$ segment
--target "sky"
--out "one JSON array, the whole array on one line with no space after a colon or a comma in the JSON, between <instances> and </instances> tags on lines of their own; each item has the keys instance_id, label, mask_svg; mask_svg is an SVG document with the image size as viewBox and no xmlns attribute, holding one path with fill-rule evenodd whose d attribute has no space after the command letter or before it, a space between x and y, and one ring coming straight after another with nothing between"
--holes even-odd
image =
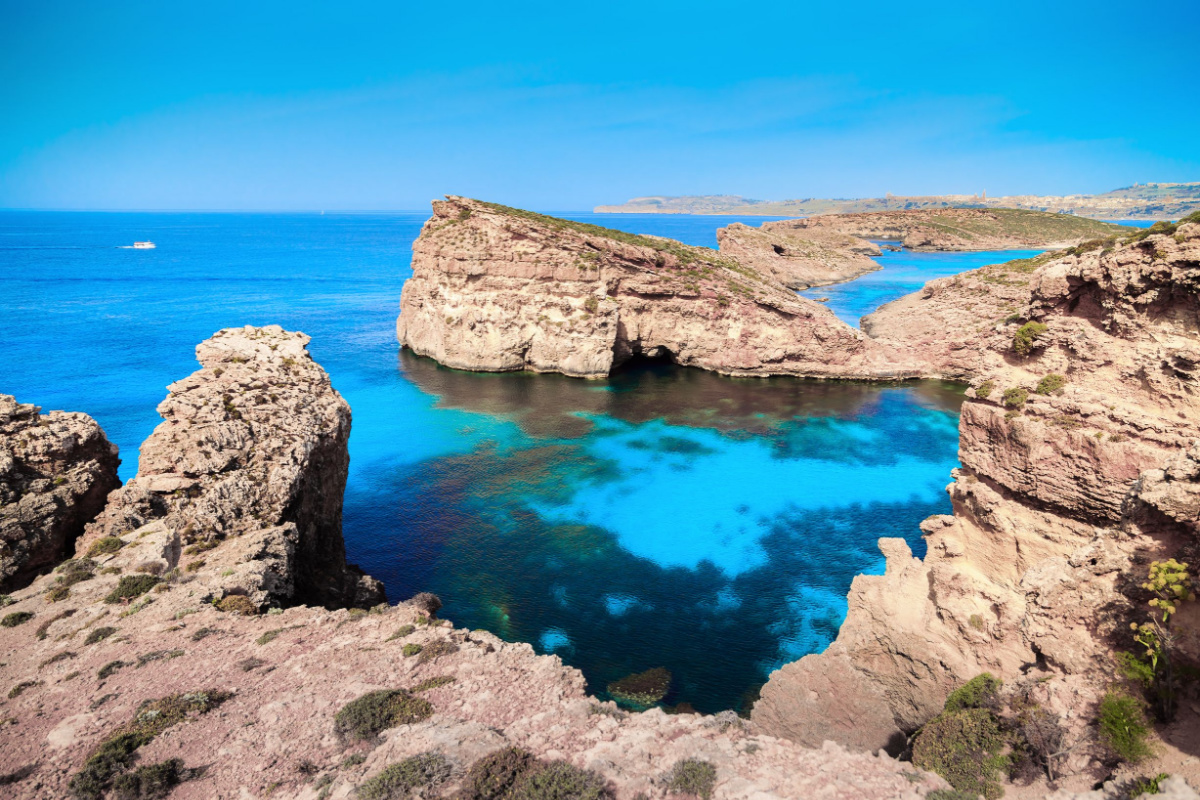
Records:
<instances>
[{"instance_id":1,"label":"sky","mask_svg":"<svg viewBox=\"0 0 1200 800\"><path fill-rule=\"evenodd\" d=\"M578 211L643 195L734 194L760 199L948 193L1095 193L1141 182L1200 181L1200 3L1023 2L652 2L335 2L80 2L0 0L0 208L298 210L413 210L444 194L461 194L544 211Z\"/></svg>"}]
</instances>

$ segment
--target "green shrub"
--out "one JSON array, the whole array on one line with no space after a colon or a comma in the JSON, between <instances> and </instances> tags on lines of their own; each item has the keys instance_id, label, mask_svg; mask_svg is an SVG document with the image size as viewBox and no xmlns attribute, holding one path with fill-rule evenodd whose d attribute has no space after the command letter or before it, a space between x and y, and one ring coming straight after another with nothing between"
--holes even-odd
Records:
<instances>
[{"instance_id":1,"label":"green shrub","mask_svg":"<svg viewBox=\"0 0 1200 800\"><path fill-rule=\"evenodd\" d=\"M1059 391L1066 385L1067 381L1066 377L1055 373L1051 373L1046 375L1040 380L1035 389L1038 394L1045 395L1050 395Z\"/></svg>"},{"instance_id":2,"label":"green shrub","mask_svg":"<svg viewBox=\"0 0 1200 800\"><path fill-rule=\"evenodd\" d=\"M944 711L951 712L971 708L988 708L995 703L997 693L1004 683L985 671L949 694L944 705Z\"/></svg>"},{"instance_id":3,"label":"green shrub","mask_svg":"<svg viewBox=\"0 0 1200 800\"><path fill-rule=\"evenodd\" d=\"M1119 691L1111 690L1102 697L1099 709L1098 720L1101 740L1117 758L1130 763L1136 763L1151 755L1152 750L1147 740L1149 729L1144 713L1142 702Z\"/></svg>"},{"instance_id":4,"label":"green shrub","mask_svg":"<svg viewBox=\"0 0 1200 800\"><path fill-rule=\"evenodd\" d=\"M120 775L113 781L113 794L116 800L154 800L167 797L175 786L193 777L197 771L186 769L183 760L176 758L153 764L142 766L132 772Z\"/></svg>"},{"instance_id":5,"label":"green shrub","mask_svg":"<svg viewBox=\"0 0 1200 800\"><path fill-rule=\"evenodd\" d=\"M1019 355L1023 356L1031 352L1038 337L1046 332L1048 328L1045 324L1037 322L1027 322L1019 328L1014 335L1013 344L1013 350Z\"/></svg>"},{"instance_id":6,"label":"green shrub","mask_svg":"<svg viewBox=\"0 0 1200 800\"><path fill-rule=\"evenodd\" d=\"M539 761L529 752L513 746L493 752L471 765L463 781L459 800L499 800L505 798L524 773L539 767Z\"/></svg>"},{"instance_id":7,"label":"green shrub","mask_svg":"<svg viewBox=\"0 0 1200 800\"><path fill-rule=\"evenodd\" d=\"M1145 794L1153 795L1161 793L1161 783L1170 776L1166 773L1161 773L1153 777L1148 777L1142 778L1134 782L1130 788L1128 793L1128 797L1133 798L1137 798Z\"/></svg>"},{"instance_id":8,"label":"green shrub","mask_svg":"<svg viewBox=\"0 0 1200 800\"><path fill-rule=\"evenodd\" d=\"M981 400L986 400L991 394L994 388L994 381L988 380L980 384L975 390L976 397Z\"/></svg>"},{"instance_id":9,"label":"green shrub","mask_svg":"<svg viewBox=\"0 0 1200 800\"><path fill-rule=\"evenodd\" d=\"M608 684L607 691L616 701L635 706L650 706L662 700L668 692L672 678L671 673L665 668L660 667L630 675Z\"/></svg>"},{"instance_id":10,"label":"green shrub","mask_svg":"<svg viewBox=\"0 0 1200 800\"><path fill-rule=\"evenodd\" d=\"M1149 689L1155 679L1155 671L1152 665L1142 660L1132 653L1126 652L1118 652L1115 657L1118 673L1127 680L1137 683L1144 689Z\"/></svg>"},{"instance_id":11,"label":"green shrub","mask_svg":"<svg viewBox=\"0 0 1200 800\"><path fill-rule=\"evenodd\" d=\"M424 648L420 644L412 643L408 643L403 646L402 653L405 657L409 657L420 654Z\"/></svg>"},{"instance_id":12,"label":"green shrub","mask_svg":"<svg viewBox=\"0 0 1200 800\"><path fill-rule=\"evenodd\" d=\"M578 768L565 761L553 761L522 773L505 800L601 800L612 796L604 778L594 772Z\"/></svg>"},{"instance_id":13,"label":"green shrub","mask_svg":"<svg viewBox=\"0 0 1200 800\"><path fill-rule=\"evenodd\" d=\"M420 722L433 714L433 706L425 700L413 697L408 691L399 690L379 690L368 693L345 705L335 716L335 730L343 739L373 741L381 731L400 725Z\"/></svg>"},{"instance_id":14,"label":"green shrub","mask_svg":"<svg viewBox=\"0 0 1200 800\"><path fill-rule=\"evenodd\" d=\"M119 537L113 536L104 536L94 541L89 548L87 555L91 557L114 553L123 547L124 543Z\"/></svg>"},{"instance_id":15,"label":"green shrub","mask_svg":"<svg viewBox=\"0 0 1200 800\"><path fill-rule=\"evenodd\" d=\"M98 672L97 676L99 680L103 680L110 676L120 669L128 665L127 663L121 660L114 660L104 665Z\"/></svg>"},{"instance_id":16,"label":"green shrub","mask_svg":"<svg viewBox=\"0 0 1200 800\"><path fill-rule=\"evenodd\" d=\"M256 641L256 644L260 646L268 644L280 635L286 629L282 628L270 630L261 635Z\"/></svg>"},{"instance_id":17,"label":"green shrub","mask_svg":"<svg viewBox=\"0 0 1200 800\"><path fill-rule=\"evenodd\" d=\"M442 602L438 596L429 592L421 592L411 598L408 602L431 620L436 618L437 613L442 607Z\"/></svg>"},{"instance_id":18,"label":"green shrub","mask_svg":"<svg viewBox=\"0 0 1200 800\"><path fill-rule=\"evenodd\" d=\"M426 752L387 767L377 775L363 783L358 790L358 797L364 800L402 800L409 797L414 791L423 787L434 786L445 781L451 775L451 767L445 757L438 753Z\"/></svg>"},{"instance_id":19,"label":"green shrub","mask_svg":"<svg viewBox=\"0 0 1200 800\"><path fill-rule=\"evenodd\" d=\"M57 602L67 598L70 594L70 590L69 586L63 585L56 585L45 592L45 597L48 602Z\"/></svg>"},{"instance_id":20,"label":"green shrub","mask_svg":"<svg viewBox=\"0 0 1200 800\"><path fill-rule=\"evenodd\" d=\"M23 611L19 612L13 612L0 619L0 626L7 627L15 627L24 623L32 619L34 615L32 612Z\"/></svg>"},{"instance_id":21,"label":"green shrub","mask_svg":"<svg viewBox=\"0 0 1200 800\"><path fill-rule=\"evenodd\" d=\"M995 716L984 708L966 708L961 710L944 712L924 726L914 739L912 761L917 767L937 773L949 782L954 789L964 792L981 794L988 800L995 800L1003 795L1001 781L1009 765L1009 759L1003 753L1008 741Z\"/></svg>"},{"instance_id":22,"label":"green shrub","mask_svg":"<svg viewBox=\"0 0 1200 800\"><path fill-rule=\"evenodd\" d=\"M1024 388L1014 387L1005 390L1003 394L1003 402L1006 407L1013 409L1020 409L1024 407L1028 398L1028 392Z\"/></svg>"},{"instance_id":23,"label":"green shrub","mask_svg":"<svg viewBox=\"0 0 1200 800\"><path fill-rule=\"evenodd\" d=\"M54 571L59 575L56 580L59 585L66 587L91 579L94 575L96 570L96 563L90 559L72 559L65 562Z\"/></svg>"},{"instance_id":24,"label":"green shrub","mask_svg":"<svg viewBox=\"0 0 1200 800\"><path fill-rule=\"evenodd\" d=\"M104 626L92 630L85 639L85 645L90 645L101 641L116 633L118 629L114 627Z\"/></svg>"},{"instance_id":25,"label":"green shrub","mask_svg":"<svg viewBox=\"0 0 1200 800\"><path fill-rule=\"evenodd\" d=\"M136 750L167 729L185 720L191 715L206 713L222 703L230 695L212 690L178 694L143 703L131 721L121 726L110 736L101 742L89 757L81 770L70 779L69 787L76 800L99 800L114 777L123 772L132 764Z\"/></svg>"},{"instance_id":26,"label":"green shrub","mask_svg":"<svg viewBox=\"0 0 1200 800\"><path fill-rule=\"evenodd\" d=\"M14 699L20 696L23 692L40 684L40 681L24 681L13 686L10 690L7 695L9 699Z\"/></svg>"},{"instance_id":27,"label":"green shrub","mask_svg":"<svg viewBox=\"0 0 1200 800\"><path fill-rule=\"evenodd\" d=\"M963 792L952 789L937 789L926 795L926 800L978 800L979 796L977 793Z\"/></svg>"},{"instance_id":28,"label":"green shrub","mask_svg":"<svg viewBox=\"0 0 1200 800\"><path fill-rule=\"evenodd\" d=\"M449 655L457 652L459 648L457 644L451 641L444 639L436 639L425 646L420 653L418 659L418 663L425 663L445 655Z\"/></svg>"},{"instance_id":29,"label":"green shrub","mask_svg":"<svg viewBox=\"0 0 1200 800\"><path fill-rule=\"evenodd\" d=\"M140 574L122 576L117 585L103 600L111 604L122 602L140 597L162 581L156 576L138 573Z\"/></svg>"},{"instance_id":30,"label":"green shrub","mask_svg":"<svg viewBox=\"0 0 1200 800\"><path fill-rule=\"evenodd\" d=\"M410 689L410 693L418 693L454 683L457 679L452 676L438 676L424 681Z\"/></svg>"},{"instance_id":31,"label":"green shrub","mask_svg":"<svg viewBox=\"0 0 1200 800\"><path fill-rule=\"evenodd\" d=\"M398 628L398 629L385 640L385 642L406 637L415 631L415 625L407 624Z\"/></svg>"},{"instance_id":32,"label":"green shrub","mask_svg":"<svg viewBox=\"0 0 1200 800\"><path fill-rule=\"evenodd\" d=\"M240 594L230 594L214 604L217 609L224 612L242 616L256 616L260 610L248 596Z\"/></svg>"},{"instance_id":33,"label":"green shrub","mask_svg":"<svg viewBox=\"0 0 1200 800\"><path fill-rule=\"evenodd\" d=\"M716 770L714 766L706 761L695 759L688 759L676 763L671 774L668 784L668 789L671 793L691 795L710 800L715 786L716 776Z\"/></svg>"}]
</instances>

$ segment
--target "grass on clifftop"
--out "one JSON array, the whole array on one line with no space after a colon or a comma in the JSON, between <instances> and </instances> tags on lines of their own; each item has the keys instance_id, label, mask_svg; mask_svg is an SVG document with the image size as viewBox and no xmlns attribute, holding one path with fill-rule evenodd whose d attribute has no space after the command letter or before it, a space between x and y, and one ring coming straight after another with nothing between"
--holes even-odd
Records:
<instances>
[{"instance_id":1,"label":"grass on clifftop","mask_svg":"<svg viewBox=\"0 0 1200 800\"><path fill-rule=\"evenodd\" d=\"M1096 239L1133 233L1138 229L1072 215L1019 209L987 209L987 214L972 218L958 219L950 216L956 209L946 209L948 219L944 222L937 221L940 214L936 212L926 224L943 231L971 238L978 236L1018 236L1046 241L1060 241L1074 239Z\"/></svg>"}]
</instances>

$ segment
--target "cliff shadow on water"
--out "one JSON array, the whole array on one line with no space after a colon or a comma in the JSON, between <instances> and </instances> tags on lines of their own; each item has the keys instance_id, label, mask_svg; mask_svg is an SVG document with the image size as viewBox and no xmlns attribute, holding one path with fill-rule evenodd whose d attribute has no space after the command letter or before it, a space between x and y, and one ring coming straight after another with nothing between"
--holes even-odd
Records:
<instances>
[{"instance_id":1,"label":"cliff shadow on water","mask_svg":"<svg viewBox=\"0 0 1200 800\"><path fill-rule=\"evenodd\" d=\"M883 570L875 540L882 536L904 536L920 554L919 521L950 509L943 490L956 459L959 388L939 382L879 384L771 379L734 379L663 363L633 362L602 382L527 373L487 374L456 371L403 351L399 371L443 412L465 413L496 427L464 451L389 467L373 497L391 506L390 518L376 518L390 533L370 567L396 597L427 589L441 594L455 624L487 628L510 640L528 641L582 669L593 692L630 673L665 665L675 678L667 703L686 702L703 712L742 707L748 694L781 664L823 648L834 638L846 610L846 593L855 573ZM354 537L354 493L347 505L347 537Z\"/></svg>"}]
</instances>

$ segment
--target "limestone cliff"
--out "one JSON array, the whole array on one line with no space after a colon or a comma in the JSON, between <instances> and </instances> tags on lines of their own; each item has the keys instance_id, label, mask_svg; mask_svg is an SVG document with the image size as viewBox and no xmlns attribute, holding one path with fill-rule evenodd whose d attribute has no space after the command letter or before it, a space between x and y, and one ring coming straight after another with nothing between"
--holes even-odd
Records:
<instances>
[{"instance_id":1,"label":"limestone cliff","mask_svg":"<svg viewBox=\"0 0 1200 800\"><path fill-rule=\"evenodd\" d=\"M870 257L880 255L880 248L871 242L832 231L813 229L802 234L789 225L791 221L774 221L755 228L739 223L718 229L717 236L720 252L793 290L798 290L850 280L882 267Z\"/></svg>"},{"instance_id":2,"label":"limestone cliff","mask_svg":"<svg viewBox=\"0 0 1200 800\"><path fill-rule=\"evenodd\" d=\"M786 227L799 236L808 236L820 232L834 232L863 239L898 241L911 250L953 250L1052 249L1076 245L1084 241L1134 231L1123 226L1069 215L1019 209L941 208L842 214L826 214L772 224Z\"/></svg>"},{"instance_id":3,"label":"limestone cliff","mask_svg":"<svg viewBox=\"0 0 1200 800\"><path fill-rule=\"evenodd\" d=\"M0 593L24 586L67 556L85 527L102 509L108 493L121 485L117 475L119 460L116 446L111 444L95 421L85 414L56 411L44 416L36 406L17 403L14 397L0 394Z\"/></svg>"},{"instance_id":4,"label":"limestone cliff","mask_svg":"<svg viewBox=\"0 0 1200 800\"><path fill-rule=\"evenodd\" d=\"M155 530L178 538L182 547L202 550L229 538L279 556L285 580L266 589L252 588L257 603L308 603L333 607L373 605L383 600L382 586L346 563L341 527L343 497L349 462L350 408L306 350L308 336L269 327L222 330L195 348L202 369L170 386L168 396L157 408L164 420L141 447L138 475L113 495L100 517L89 526L76 551L82 556L103 536L126 536L133 531Z\"/></svg>"},{"instance_id":5,"label":"limestone cliff","mask_svg":"<svg viewBox=\"0 0 1200 800\"><path fill-rule=\"evenodd\" d=\"M914 365L840 321L821 304L796 296L769 275L714 251L659 238L634 235L453 196L434 204L434 213L413 245L413 275L404 285L397 331L401 344L451 367L481 371L555 371L582 377L601 377L634 356L665 357L676 363L733 375L786 375L832 377L891 378L917 375Z\"/></svg>"},{"instance_id":6,"label":"limestone cliff","mask_svg":"<svg viewBox=\"0 0 1200 800\"><path fill-rule=\"evenodd\" d=\"M1196 547L1199 489L1200 394L1194 369L1200 362L1200 219L1179 226L1045 257L1032 265L987 270L959 281L945 280L884 310L868 328L878 336L884 328L894 344L934 353L974 380L960 419L960 469L949 489L954 513L922 524L929 554L919 562L901 540L882 540L887 574L854 579L846 622L827 652L806 657L772 674L753 715L766 730L807 744L829 738L864 749L894 744L938 712L949 689L982 671L1035 685L1043 703L1076 728L1086 728L1096 699L1113 673L1113 650L1131 649L1128 628L1148 560L1185 554ZM1200 621L1191 609L1178 620L1182 657L1200 661ZM937 325L955 345L930 352ZM1071 756L1079 770L1092 758L1083 747ZM1017 320L996 319L1011 307Z\"/></svg>"}]
</instances>

